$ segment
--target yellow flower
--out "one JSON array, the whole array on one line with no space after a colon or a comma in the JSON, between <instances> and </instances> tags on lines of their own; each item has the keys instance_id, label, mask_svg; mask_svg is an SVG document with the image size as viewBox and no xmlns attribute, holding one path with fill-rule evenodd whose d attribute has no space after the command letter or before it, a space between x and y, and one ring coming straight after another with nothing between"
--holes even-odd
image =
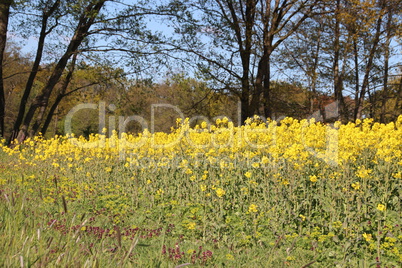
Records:
<instances>
[{"instance_id":1,"label":"yellow flower","mask_svg":"<svg viewBox=\"0 0 402 268\"><path fill-rule=\"evenodd\" d=\"M314 183L318 181L318 180L317 176L313 175L309 177L310 181Z\"/></svg>"},{"instance_id":2,"label":"yellow flower","mask_svg":"<svg viewBox=\"0 0 402 268\"><path fill-rule=\"evenodd\" d=\"M158 189L156 193L157 195L161 195L165 192L161 189Z\"/></svg>"},{"instance_id":3,"label":"yellow flower","mask_svg":"<svg viewBox=\"0 0 402 268\"><path fill-rule=\"evenodd\" d=\"M378 204L377 207L378 210L381 211L385 211L386 210L386 206L382 204Z\"/></svg>"},{"instance_id":4,"label":"yellow flower","mask_svg":"<svg viewBox=\"0 0 402 268\"><path fill-rule=\"evenodd\" d=\"M112 170L112 168L110 167L106 167L105 170L106 172L110 173Z\"/></svg>"},{"instance_id":5,"label":"yellow flower","mask_svg":"<svg viewBox=\"0 0 402 268\"><path fill-rule=\"evenodd\" d=\"M234 260L234 256L230 254L226 254L226 259L229 260Z\"/></svg>"},{"instance_id":6,"label":"yellow flower","mask_svg":"<svg viewBox=\"0 0 402 268\"><path fill-rule=\"evenodd\" d=\"M352 185L351 185L355 190L359 190L360 188L360 183L358 182L354 182L356 183L352 183Z\"/></svg>"},{"instance_id":7,"label":"yellow flower","mask_svg":"<svg viewBox=\"0 0 402 268\"><path fill-rule=\"evenodd\" d=\"M196 223L195 222L191 222L187 224L187 229L192 230L194 230L196 226Z\"/></svg>"},{"instance_id":8,"label":"yellow flower","mask_svg":"<svg viewBox=\"0 0 402 268\"><path fill-rule=\"evenodd\" d=\"M306 219L306 217L304 215L300 214L299 216L302 220L303 221L307 220Z\"/></svg>"},{"instance_id":9,"label":"yellow flower","mask_svg":"<svg viewBox=\"0 0 402 268\"><path fill-rule=\"evenodd\" d=\"M397 172L399 173L395 173L394 172L393 177L397 179L402 179L402 172Z\"/></svg>"},{"instance_id":10,"label":"yellow flower","mask_svg":"<svg viewBox=\"0 0 402 268\"><path fill-rule=\"evenodd\" d=\"M223 197L225 194L225 190L224 190L220 188L218 188L217 190L216 188L216 193L218 197Z\"/></svg>"},{"instance_id":11,"label":"yellow flower","mask_svg":"<svg viewBox=\"0 0 402 268\"><path fill-rule=\"evenodd\" d=\"M258 206L254 204L251 204L248 209L248 212L251 213L257 213L258 211Z\"/></svg>"},{"instance_id":12,"label":"yellow flower","mask_svg":"<svg viewBox=\"0 0 402 268\"><path fill-rule=\"evenodd\" d=\"M342 222L338 221L334 221L336 222L333 222L333 226L334 228L338 228L342 227L343 223L342 225Z\"/></svg>"},{"instance_id":13,"label":"yellow flower","mask_svg":"<svg viewBox=\"0 0 402 268\"><path fill-rule=\"evenodd\" d=\"M246 178L251 178L252 174L252 173L248 171L244 174Z\"/></svg>"},{"instance_id":14,"label":"yellow flower","mask_svg":"<svg viewBox=\"0 0 402 268\"><path fill-rule=\"evenodd\" d=\"M255 168L259 168L260 167L260 163L256 162L252 164L252 167Z\"/></svg>"},{"instance_id":15,"label":"yellow flower","mask_svg":"<svg viewBox=\"0 0 402 268\"><path fill-rule=\"evenodd\" d=\"M287 256L286 260L289 261L295 260L295 257L293 256Z\"/></svg>"},{"instance_id":16,"label":"yellow flower","mask_svg":"<svg viewBox=\"0 0 402 268\"><path fill-rule=\"evenodd\" d=\"M372 170L371 169L367 169L364 167L359 167L356 173L356 176L363 179L368 178L372 172Z\"/></svg>"},{"instance_id":17,"label":"yellow flower","mask_svg":"<svg viewBox=\"0 0 402 268\"><path fill-rule=\"evenodd\" d=\"M364 233L363 236L364 239L368 242L372 241L372 236L373 235Z\"/></svg>"},{"instance_id":18,"label":"yellow flower","mask_svg":"<svg viewBox=\"0 0 402 268\"><path fill-rule=\"evenodd\" d=\"M53 165L51 166L58 167L59 167L59 164L55 162L51 164Z\"/></svg>"}]
</instances>

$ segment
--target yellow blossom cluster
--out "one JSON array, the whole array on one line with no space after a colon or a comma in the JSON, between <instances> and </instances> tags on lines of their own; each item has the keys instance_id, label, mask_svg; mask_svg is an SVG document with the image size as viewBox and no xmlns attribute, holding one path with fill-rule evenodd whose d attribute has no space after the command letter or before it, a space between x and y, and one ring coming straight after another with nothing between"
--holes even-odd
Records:
<instances>
[{"instance_id":1,"label":"yellow blossom cluster","mask_svg":"<svg viewBox=\"0 0 402 268\"><path fill-rule=\"evenodd\" d=\"M331 165L340 165L358 160L360 154L367 150L374 150L373 162L384 161L389 162L402 157L402 116L394 123L384 124L374 123L369 119L343 125L336 123L332 125L326 125L312 120L298 120L290 118L283 119L280 123L273 121L255 123L251 119L247 125L235 127L233 123L224 118L214 125L201 124L201 127L191 128L188 119L184 120L172 133L150 133L147 129L136 135L113 132L109 138L106 134L98 134L92 135L87 139L73 135L59 136L46 140L39 137L28 139L22 144L18 144L11 149L6 147L1 148L9 154L18 154L20 159L30 165L34 165L41 161L63 157L67 164L63 166L57 161L53 161L52 165L56 168L75 168L83 163L91 164L97 159L101 158L110 162L123 161L127 167L150 168L162 168L174 165L183 169L184 173L191 175L194 167L205 165L215 165L222 169L232 169L238 167L239 162L246 163L250 170L245 171L244 176L249 179L253 174L251 169L257 169L275 165L284 160L291 162L295 167L301 170L316 159ZM372 170L363 166L356 169L356 176L362 179L369 178ZM107 172L112 172L112 167L108 165L103 168ZM310 180L315 182L318 178L311 175Z\"/></svg>"}]
</instances>

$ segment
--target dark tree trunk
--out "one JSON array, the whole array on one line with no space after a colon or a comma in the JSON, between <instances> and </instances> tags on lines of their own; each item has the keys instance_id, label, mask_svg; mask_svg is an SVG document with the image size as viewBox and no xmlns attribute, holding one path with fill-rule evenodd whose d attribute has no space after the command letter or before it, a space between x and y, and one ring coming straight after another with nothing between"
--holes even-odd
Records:
<instances>
[{"instance_id":1,"label":"dark tree trunk","mask_svg":"<svg viewBox=\"0 0 402 268\"><path fill-rule=\"evenodd\" d=\"M360 94L355 107L355 116L354 114L355 119L359 119L362 118L364 99L369 86L370 73L372 69L374 60L375 54L377 51L380 39L381 32L381 28L383 16L384 2L381 8L380 13L378 16L376 27L375 34L368 57L367 64L366 64L364 76L360 92Z\"/></svg>"},{"instance_id":2,"label":"dark tree trunk","mask_svg":"<svg viewBox=\"0 0 402 268\"><path fill-rule=\"evenodd\" d=\"M314 56L314 61L311 72L310 76L311 82L310 87L311 85L311 90L312 94L309 94L310 101L310 105L309 112L310 115L314 113L314 99L315 99L319 100L319 104L321 101L317 93L317 83L318 77L317 72L319 61L319 56L321 48L321 22L320 24L320 29L319 31L317 43ZM319 107L320 111L321 109L321 103ZM324 122L326 121L323 118Z\"/></svg>"},{"instance_id":3,"label":"dark tree trunk","mask_svg":"<svg viewBox=\"0 0 402 268\"><path fill-rule=\"evenodd\" d=\"M255 24L256 4L256 0L247 0L246 2L245 9L242 13L242 18L238 18L233 1L227 1L227 6L229 9L232 19L231 23L235 32L236 40L239 47L239 51L241 60L242 67L241 88L240 100L241 104L241 123L243 124L247 118L252 116L254 112L255 106L259 105L254 103L259 100L255 97L252 89L250 86L250 80L249 76L250 70L250 65L251 49L253 45L253 28ZM244 38L242 35L242 22L244 22L245 27Z\"/></svg>"},{"instance_id":4,"label":"dark tree trunk","mask_svg":"<svg viewBox=\"0 0 402 268\"><path fill-rule=\"evenodd\" d=\"M389 89L388 85L389 73L389 64L390 50L390 46L392 35L391 24L392 26L392 15L391 8L388 9L387 30L387 35L385 45L384 66L384 74L383 85L382 100L381 107L380 122L382 123L386 123L386 109L387 101L389 97Z\"/></svg>"},{"instance_id":5,"label":"dark tree trunk","mask_svg":"<svg viewBox=\"0 0 402 268\"><path fill-rule=\"evenodd\" d=\"M242 96L240 99L241 108L240 106L241 112L241 124L244 124L247 119L248 118L252 116L250 111L249 98L246 94L242 94Z\"/></svg>"},{"instance_id":6,"label":"dark tree trunk","mask_svg":"<svg viewBox=\"0 0 402 268\"><path fill-rule=\"evenodd\" d=\"M265 5L266 9L262 12L263 30L263 35L262 39L263 43L263 54L261 59L262 77L263 87L262 85L264 113L266 118L271 118L273 113L271 87L271 76L270 71L271 59L271 55L280 44L296 31L299 27L308 17L312 15L312 11L318 1L314 1L310 3L305 2L294 11L290 11L290 8L297 3L295 2L281 1L275 1L274 6L271 7L271 0L266 0ZM279 36L278 34L286 25L290 25L285 35ZM295 20L292 19L303 8L306 9L301 17ZM285 18L286 14L289 16Z\"/></svg>"},{"instance_id":7,"label":"dark tree trunk","mask_svg":"<svg viewBox=\"0 0 402 268\"><path fill-rule=\"evenodd\" d=\"M3 76L3 57L6 45L7 37L7 32L8 24L10 9L12 2L11 0L3 0L0 4L0 139L4 137L5 129L4 131L5 123L5 94Z\"/></svg>"},{"instance_id":8,"label":"dark tree trunk","mask_svg":"<svg viewBox=\"0 0 402 268\"><path fill-rule=\"evenodd\" d=\"M271 84L270 65L270 58L268 55L266 65L266 73L264 79L263 96L264 94L264 113L266 118L272 118L272 109L271 90Z\"/></svg>"},{"instance_id":9,"label":"dark tree trunk","mask_svg":"<svg viewBox=\"0 0 402 268\"><path fill-rule=\"evenodd\" d=\"M263 88L264 76L266 73L266 60L264 55L263 55L259 62L258 66L257 75L255 79L255 93L254 91L255 96L253 96L252 105L254 110L257 111L258 111L260 105L260 101L259 101L263 92Z\"/></svg>"},{"instance_id":10,"label":"dark tree trunk","mask_svg":"<svg viewBox=\"0 0 402 268\"><path fill-rule=\"evenodd\" d=\"M354 75L355 85L355 100L357 100L359 96L360 86L360 80L359 69L358 52L358 48L356 39L354 38L353 44L354 56L354 63L355 71Z\"/></svg>"},{"instance_id":11,"label":"dark tree trunk","mask_svg":"<svg viewBox=\"0 0 402 268\"><path fill-rule=\"evenodd\" d=\"M335 18L334 41L334 56L333 67L334 89L334 93L338 108L338 120L345 122L344 114L344 110L343 89L343 80L341 76L341 73L339 69L340 55L340 15L341 1L337 0L335 10Z\"/></svg>"}]
</instances>

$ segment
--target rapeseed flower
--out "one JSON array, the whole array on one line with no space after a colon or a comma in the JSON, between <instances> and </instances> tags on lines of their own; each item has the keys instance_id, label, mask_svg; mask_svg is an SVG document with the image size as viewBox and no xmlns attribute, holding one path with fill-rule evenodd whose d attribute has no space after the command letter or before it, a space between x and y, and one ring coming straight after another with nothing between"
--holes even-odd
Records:
<instances>
[{"instance_id":1,"label":"rapeseed flower","mask_svg":"<svg viewBox=\"0 0 402 268\"><path fill-rule=\"evenodd\" d=\"M362 235L364 239L368 242L371 242L372 240L372 235L370 234L365 233Z\"/></svg>"},{"instance_id":2,"label":"rapeseed flower","mask_svg":"<svg viewBox=\"0 0 402 268\"><path fill-rule=\"evenodd\" d=\"M314 183L318 181L318 179L316 175L313 175L309 177L309 180Z\"/></svg>"},{"instance_id":3,"label":"rapeseed flower","mask_svg":"<svg viewBox=\"0 0 402 268\"><path fill-rule=\"evenodd\" d=\"M386 206L382 204L378 204L377 206L377 210L381 211L385 211L386 210Z\"/></svg>"},{"instance_id":4,"label":"rapeseed flower","mask_svg":"<svg viewBox=\"0 0 402 268\"><path fill-rule=\"evenodd\" d=\"M251 204L248 209L248 212L251 213L257 213L258 211L258 206L254 204Z\"/></svg>"},{"instance_id":5,"label":"rapeseed flower","mask_svg":"<svg viewBox=\"0 0 402 268\"><path fill-rule=\"evenodd\" d=\"M194 230L196 226L196 223L194 222L189 222L187 225L187 229L192 230Z\"/></svg>"},{"instance_id":6,"label":"rapeseed flower","mask_svg":"<svg viewBox=\"0 0 402 268\"><path fill-rule=\"evenodd\" d=\"M216 191L216 195L221 198L222 197L224 196L226 192L222 188L218 188L214 191Z\"/></svg>"},{"instance_id":7,"label":"rapeseed flower","mask_svg":"<svg viewBox=\"0 0 402 268\"><path fill-rule=\"evenodd\" d=\"M354 182L356 183L352 183L351 185L353 189L358 190L360 189L360 183L358 182Z\"/></svg>"}]
</instances>

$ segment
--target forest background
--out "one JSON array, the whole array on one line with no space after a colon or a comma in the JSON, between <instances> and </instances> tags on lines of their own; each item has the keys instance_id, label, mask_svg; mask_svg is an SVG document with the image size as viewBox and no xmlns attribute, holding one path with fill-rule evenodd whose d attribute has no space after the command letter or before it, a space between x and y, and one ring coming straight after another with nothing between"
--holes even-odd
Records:
<instances>
[{"instance_id":1,"label":"forest background","mask_svg":"<svg viewBox=\"0 0 402 268\"><path fill-rule=\"evenodd\" d=\"M65 134L64 119L73 108L82 103L94 103L98 109L82 109L73 115L72 130L78 135L86 136L99 130L99 111L103 107L106 119L104 127L115 130L117 117L137 116L153 122L154 131L168 131L174 126L179 111L191 118L212 120L223 115L239 123L256 114L264 118L279 119L284 117L305 118L313 115L323 122L346 121L369 117L384 123L395 120L402 112L401 16L402 0L209 0L117 1L83 0L67 1L55 0L15 1L7 0L0 3L0 135L8 144L15 139L21 140L40 134L47 136ZM123 129L128 132L143 131L140 120L131 120ZM159 108L152 110L154 104L160 104Z\"/></svg>"}]
</instances>

